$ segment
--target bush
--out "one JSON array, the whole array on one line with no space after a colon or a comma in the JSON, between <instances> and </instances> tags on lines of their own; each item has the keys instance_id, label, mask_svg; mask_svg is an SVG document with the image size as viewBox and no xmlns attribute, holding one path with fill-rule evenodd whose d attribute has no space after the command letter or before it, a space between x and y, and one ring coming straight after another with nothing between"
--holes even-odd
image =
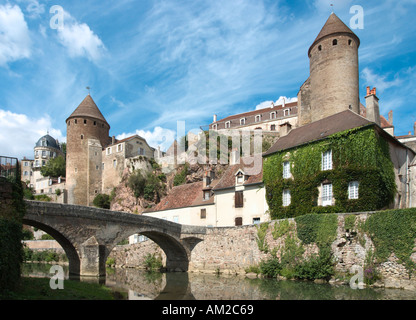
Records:
<instances>
[{"instance_id":1,"label":"bush","mask_svg":"<svg viewBox=\"0 0 416 320\"><path fill-rule=\"evenodd\" d=\"M296 265L294 271L294 277L298 279L304 279L309 280L322 279L329 280L335 273L333 257L330 248L325 248L320 250L319 255L312 256L311 258Z\"/></svg>"},{"instance_id":2,"label":"bush","mask_svg":"<svg viewBox=\"0 0 416 320\"><path fill-rule=\"evenodd\" d=\"M178 186L184 184L186 181L186 177L188 173L188 165L186 162L185 164L180 172L175 175L173 182L174 186Z\"/></svg>"},{"instance_id":3,"label":"bush","mask_svg":"<svg viewBox=\"0 0 416 320\"><path fill-rule=\"evenodd\" d=\"M94 206L98 207L99 208L110 209L110 196L106 194L97 194L93 201Z\"/></svg>"},{"instance_id":4,"label":"bush","mask_svg":"<svg viewBox=\"0 0 416 320\"><path fill-rule=\"evenodd\" d=\"M36 195L34 196L34 200L39 201L51 202L49 201L53 200L48 196L44 194L40 194L42 195Z\"/></svg>"},{"instance_id":5,"label":"bush","mask_svg":"<svg viewBox=\"0 0 416 320\"><path fill-rule=\"evenodd\" d=\"M273 257L261 262L259 266L260 272L265 276L274 278L279 275L281 275L282 267L282 266L277 257Z\"/></svg>"},{"instance_id":6,"label":"bush","mask_svg":"<svg viewBox=\"0 0 416 320\"><path fill-rule=\"evenodd\" d=\"M149 270L160 270L162 267L163 266L161 257L160 256L156 256L156 254L150 254L150 253L146 255L144 265L145 263L145 268Z\"/></svg>"}]
</instances>

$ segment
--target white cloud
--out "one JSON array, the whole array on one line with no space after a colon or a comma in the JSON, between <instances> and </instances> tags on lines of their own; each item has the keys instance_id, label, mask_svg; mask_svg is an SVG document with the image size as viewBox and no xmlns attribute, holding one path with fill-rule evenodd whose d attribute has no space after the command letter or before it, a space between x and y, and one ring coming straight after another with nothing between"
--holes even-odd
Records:
<instances>
[{"instance_id":1,"label":"white cloud","mask_svg":"<svg viewBox=\"0 0 416 320\"><path fill-rule=\"evenodd\" d=\"M38 139L44 135L49 131L49 134L60 142L65 142L66 140L61 131L52 127L52 119L47 115L40 118L31 118L24 114L13 113L11 111L0 109L0 148L2 155L16 157L20 159L25 156L29 158L33 158L33 149Z\"/></svg>"},{"instance_id":2,"label":"white cloud","mask_svg":"<svg viewBox=\"0 0 416 320\"><path fill-rule=\"evenodd\" d=\"M296 102L297 100L297 98L289 98L284 96L280 96L278 100L274 102L275 101L265 101L257 105L255 109L257 109L256 110L270 107L272 103L275 105L282 105L284 101L286 103Z\"/></svg>"},{"instance_id":3,"label":"white cloud","mask_svg":"<svg viewBox=\"0 0 416 320\"><path fill-rule=\"evenodd\" d=\"M394 86L397 86L401 84L401 80L399 78L395 77L395 79L391 81L386 80L387 76L378 75L376 74L368 68L367 67L362 70L361 75L364 78L366 86L375 87L378 91L382 92Z\"/></svg>"},{"instance_id":4,"label":"white cloud","mask_svg":"<svg viewBox=\"0 0 416 320\"><path fill-rule=\"evenodd\" d=\"M0 5L0 66L3 66L10 62L25 58L29 58L31 54L30 45L31 47L31 42L29 34L29 30L23 14L19 6L7 4L5 5Z\"/></svg>"},{"instance_id":5,"label":"white cloud","mask_svg":"<svg viewBox=\"0 0 416 320\"><path fill-rule=\"evenodd\" d=\"M26 10L29 14L28 17L31 18L39 18L45 11L45 6L44 4L40 4L37 0L29 0L27 5Z\"/></svg>"},{"instance_id":6,"label":"white cloud","mask_svg":"<svg viewBox=\"0 0 416 320\"><path fill-rule=\"evenodd\" d=\"M137 134L145 139L150 146L154 148L160 147L162 151L166 151L170 147L174 140L176 135L175 131L157 126L151 131L137 130L133 133L123 133L115 137L120 140Z\"/></svg>"},{"instance_id":7,"label":"white cloud","mask_svg":"<svg viewBox=\"0 0 416 320\"><path fill-rule=\"evenodd\" d=\"M91 61L96 61L102 57L106 49L102 41L90 28L87 24L76 21L68 12L64 11L64 17L63 28L57 29L58 33L58 38L61 44L67 48L68 52L71 57L85 56Z\"/></svg>"}]
</instances>

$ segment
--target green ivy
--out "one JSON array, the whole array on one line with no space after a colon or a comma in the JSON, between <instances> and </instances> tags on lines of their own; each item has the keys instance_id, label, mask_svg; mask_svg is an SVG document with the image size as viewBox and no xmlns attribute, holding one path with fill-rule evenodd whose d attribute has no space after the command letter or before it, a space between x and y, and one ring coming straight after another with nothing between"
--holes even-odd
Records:
<instances>
[{"instance_id":1,"label":"green ivy","mask_svg":"<svg viewBox=\"0 0 416 320\"><path fill-rule=\"evenodd\" d=\"M310 214L301 216L295 218L297 226L297 234L299 239L305 244L316 243L320 250L324 248L330 247L332 243L336 239L336 235L338 222L337 216L334 214Z\"/></svg>"},{"instance_id":2,"label":"green ivy","mask_svg":"<svg viewBox=\"0 0 416 320\"><path fill-rule=\"evenodd\" d=\"M399 260L399 263L403 263L409 271L414 270L416 265L410 258L413 252L416 236L416 211L415 207L410 209L404 209L381 211L370 215L366 221L364 228L370 237L375 247L375 258L380 262L386 261L390 257L393 252Z\"/></svg>"},{"instance_id":3,"label":"green ivy","mask_svg":"<svg viewBox=\"0 0 416 320\"><path fill-rule=\"evenodd\" d=\"M267 242L265 238L268 230L269 225L268 221L257 226L257 243L260 251L266 252L267 253L269 249Z\"/></svg>"},{"instance_id":4,"label":"green ivy","mask_svg":"<svg viewBox=\"0 0 416 320\"><path fill-rule=\"evenodd\" d=\"M272 219L279 219L299 216L310 213L321 213L352 212L378 210L386 207L393 201L396 190L394 170L390 157L388 142L378 135L373 126L369 126L345 131L335 134L323 140L279 152L265 157L263 171L263 178L266 189L266 199L268 203ZM333 186L333 195L336 200L333 206L318 206L318 188L324 181L330 181ZM333 170L321 171L321 154L330 149L332 150ZM359 199L348 199L348 184L352 181L359 181ZM283 208L282 204L283 189L291 189L291 204ZM287 160L291 165L291 173L293 178L283 179L283 164Z\"/></svg>"}]
</instances>

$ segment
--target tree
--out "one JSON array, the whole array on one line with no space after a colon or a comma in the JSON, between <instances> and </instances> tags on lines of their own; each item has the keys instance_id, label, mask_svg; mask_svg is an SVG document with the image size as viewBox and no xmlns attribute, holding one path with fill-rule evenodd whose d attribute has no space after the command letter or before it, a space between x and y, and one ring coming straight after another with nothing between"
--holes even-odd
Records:
<instances>
[{"instance_id":1,"label":"tree","mask_svg":"<svg viewBox=\"0 0 416 320\"><path fill-rule=\"evenodd\" d=\"M60 176L65 177L66 171L66 162L63 156L58 156L58 157L50 159L45 166L41 167L40 173L44 176L58 177Z\"/></svg>"}]
</instances>

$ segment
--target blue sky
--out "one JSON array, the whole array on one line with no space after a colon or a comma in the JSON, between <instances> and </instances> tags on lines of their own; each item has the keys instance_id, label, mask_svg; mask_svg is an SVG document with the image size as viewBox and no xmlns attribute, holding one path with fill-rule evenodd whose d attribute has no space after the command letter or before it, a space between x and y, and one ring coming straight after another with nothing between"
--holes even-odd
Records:
<instances>
[{"instance_id":1,"label":"blue sky","mask_svg":"<svg viewBox=\"0 0 416 320\"><path fill-rule=\"evenodd\" d=\"M315 0L307 1L247 0L204 0L182 1L177 0L63 1L26 0L0 1L0 155L32 158L35 142L48 131L54 137L65 142L66 130L65 120L87 95L86 86L91 87L91 95L111 126L110 134L121 138L137 133L145 137L152 146L166 149L175 137L177 121L186 121L186 131L210 124L214 113L220 118L236 113L253 110L269 101L277 101L280 97L295 98L301 85L309 76L308 49L331 13L330 3L334 3L334 12L348 25L354 14L349 12L352 5L361 5L364 11L364 28L353 30L362 42L359 50L360 70L360 97L363 104L366 86L376 87L382 116L393 110L396 135L403 135L411 131L416 120L416 25L414 21L416 10L416 0L386 1ZM56 11L49 12L56 4L63 9L63 29L55 29Z\"/></svg>"}]
</instances>

